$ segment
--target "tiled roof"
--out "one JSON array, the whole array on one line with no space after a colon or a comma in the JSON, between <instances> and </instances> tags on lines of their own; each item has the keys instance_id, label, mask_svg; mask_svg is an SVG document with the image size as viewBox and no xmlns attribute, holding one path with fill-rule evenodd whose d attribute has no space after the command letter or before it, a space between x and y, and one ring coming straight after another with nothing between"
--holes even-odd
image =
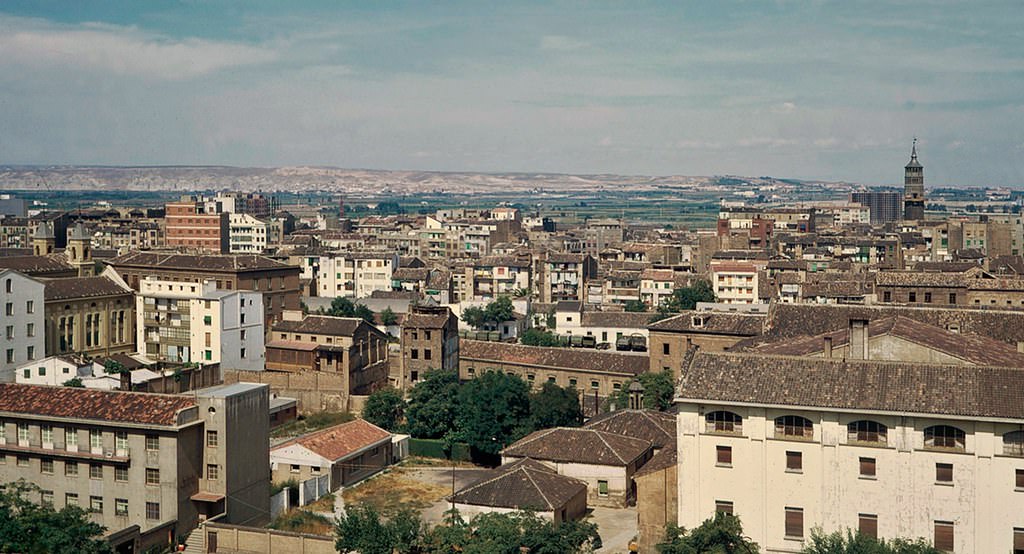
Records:
<instances>
[{"instance_id":1,"label":"tiled roof","mask_svg":"<svg viewBox=\"0 0 1024 554\"><path fill-rule=\"evenodd\" d=\"M761 334L766 319L764 315L723 313L688 311L672 317L658 321L649 325L648 329L652 331L687 332L725 335L754 336ZM703 320L703 324L695 325L695 318Z\"/></svg>"},{"instance_id":2,"label":"tiled roof","mask_svg":"<svg viewBox=\"0 0 1024 554\"><path fill-rule=\"evenodd\" d=\"M497 342L460 340L460 359L476 361L485 367L488 362L499 363L508 363L528 366L583 370L606 373L632 375L638 375L649 370L649 358L645 356L594 350L528 346Z\"/></svg>"},{"instance_id":3,"label":"tiled roof","mask_svg":"<svg viewBox=\"0 0 1024 554\"><path fill-rule=\"evenodd\" d=\"M53 255L49 256L14 256L0 257L0 268L11 269L24 273L32 275L40 275L48 273L58 273L70 271L73 269L64 256L60 255Z\"/></svg>"},{"instance_id":4,"label":"tiled roof","mask_svg":"<svg viewBox=\"0 0 1024 554\"><path fill-rule=\"evenodd\" d=\"M189 397L158 394L106 391L71 387L59 387L13 384L0 384L0 413L7 412L20 414L85 419L125 423L161 425L174 425L178 423L178 414L181 410L195 406L195 401Z\"/></svg>"},{"instance_id":5,"label":"tiled roof","mask_svg":"<svg viewBox=\"0 0 1024 554\"><path fill-rule=\"evenodd\" d=\"M44 280L46 301L132 294L131 289L124 287L110 278L103 276L96 276L92 277L78 277Z\"/></svg>"},{"instance_id":6,"label":"tiled roof","mask_svg":"<svg viewBox=\"0 0 1024 554\"><path fill-rule=\"evenodd\" d=\"M338 336L352 336L363 321L361 318L352 318L312 315L306 315L301 321L289 320L283 320L273 326L273 332L282 332L303 333Z\"/></svg>"},{"instance_id":7,"label":"tiled roof","mask_svg":"<svg viewBox=\"0 0 1024 554\"><path fill-rule=\"evenodd\" d=\"M586 327L621 328L626 328L643 329L647 327L651 319L658 313L654 312L607 312L585 311L581 317L581 326Z\"/></svg>"},{"instance_id":8,"label":"tiled roof","mask_svg":"<svg viewBox=\"0 0 1024 554\"><path fill-rule=\"evenodd\" d=\"M677 388L677 398L710 402L716 401L826 408L846 410L868 410L925 414L1024 419L1024 370L986 366L967 366L756 355L718 352L697 352L683 368Z\"/></svg>"},{"instance_id":9,"label":"tiled roof","mask_svg":"<svg viewBox=\"0 0 1024 554\"><path fill-rule=\"evenodd\" d=\"M528 457L532 459L558 462L613 466L625 466L634 461L653 446L650 441L592 429L558 427L534 432L504 449L501 455L512 457Z\"/></svg>"},{"instance_id":10,"label":"tiled roof","mask_svg":"<svg viewBox=\"0 0 1024 554\"><path fill-rule=\"evenodd\" d=\"M449 320L449 317L454 317L454 315L449 313L417 313L413 313L407 314L403 322L402 327L430 329L443 329Z\"/></svg>"},{"instance_id":11,"label":"tiled roof","mask_svg":"<svg viewBox=\"0 0 1024 554\"><path fill-rule=\"evenodd\" d=\"M531 264L530 260L511 256L485 256L472 264L477 267L508 267L529 268Z\"/></svg>"},{"instance_id":12,"label":"tiled roof","mask_svg":"<svg viewBox=\"0 0 1024 554\"><path fill-rule=\"evenodd\" d=\"M651 442L655 448L663 448L676 442L676 419L674 414L652 410L627 410L609 411L590 420L583 427L618 434L646 440Z\"/></svg>"},{"instance_id":13,"label":"tiled roof","mask_svg":"<svg viewBox=\"0 0 1024 554\"><path fill-rule=\"evenodd\" d=\"M328 460L336 461L344 458L361 449L390 438L391 434L385 430L362 419L357 419L290 440L274 447L272 451L296 444L301 446Z\"/></svg>"},{"instance_id":14,"label":"tiled roof","mask_svg":"<svg viewBox=\"0 0 1024 554\"><path fill-rule=\"evenodd\" d=\"M560 509L576 496L586 491L586 483L571 477L560 475L544 464L528 458L524 458L491 470L483 478L455 493L453 500L457 503L484 506L542 511L552 511Z\"/></svg>"},{"instance_id":15,"label":"tiled roof","mask_svg":"<svg viewBox=\"0 0 1024 554\"><path fill-rule=\"evenodd\" d=\"M193 255L141 252L132 252L108 261L110 265L117 267L130 266L189 270L224 271L242 271L297 268L288 264L267 257L256 255Z\"/></svg>"},{"instance_id":16,"label":"tiled roof","mask_svg":"<svg viewBox=\"0 0 1024 554\"><path fill-rule=\"evenodd\" d=\"M392 274L392 280L420 280L425 281L429 276L430 271L429 268L421 267L412 268L410 267L401 267L394 270Z\"/></svg>"},{"instance_id":17,"label":"tiled roof","mask_svg":"<svg viewBox=\"0 0 1024 554\"><path fill-rule=\"evenodd\" d=\"M675 442L657 453L634 474L634 478L639 478L643 476L677 466L678 461L677 448Z\"/></svg>"}]
</instances>

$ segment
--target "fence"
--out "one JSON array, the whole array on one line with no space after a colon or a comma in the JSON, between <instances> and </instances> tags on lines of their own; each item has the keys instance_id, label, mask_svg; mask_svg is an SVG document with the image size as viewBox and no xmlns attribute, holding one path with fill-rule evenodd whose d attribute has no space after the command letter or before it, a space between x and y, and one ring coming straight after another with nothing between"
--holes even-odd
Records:
<instances>
[{"instance_id":1,"label":"fence","mask_svg":"<svg viewBox=\"0 0 1024 554\"><path fill-rule=\"evenodd\" d=\"M329 491L329 476L325 474L320 476L309 479L300 483L299 490L299 506L305 506L315 501L322 496L326 495Z\"/></svg>"},{"instance_id":2,"label":"fence","mask_svg":"<svg viewBox=\"0 0 1024 554\"><path fill-rule=\"evenodd\" d=\"M471 461L472 457L469 445L465 443L453 443L450 457L448 454L445 441L438 439L422 439L410 438L408 446L410 455L417 456L445 459L453 459L457 461Z\"/></svg>"},{"instance_id":3,"label":"fence","mask_svg":"<svg viewBox=\"0 0 1024 554\"><path fill-rule=\"evenodd\" d=\"M289 487L284 487L280 492L270 497L270 503L271 519L275 519L280 515L288 511L290 507L289 497L290 491Z\"/></svg>"},{"instance_id":4,"label":"fence","mask_svg":"<svg viewBox=\"0 0 1024 554\"><path fill-rule=\"evenodd\" d=\"M207 523L195 531L204 533L204 546L201 552L243 552L269 554L336 554L334 538L330 537L216 523Z\"/></svg>"}]
</instances>

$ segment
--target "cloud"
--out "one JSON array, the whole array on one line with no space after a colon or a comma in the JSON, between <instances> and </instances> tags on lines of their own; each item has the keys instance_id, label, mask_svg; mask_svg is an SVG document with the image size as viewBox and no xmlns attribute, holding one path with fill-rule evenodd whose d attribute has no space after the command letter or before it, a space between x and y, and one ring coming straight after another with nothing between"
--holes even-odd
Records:
<instances>
[{"instance_id":1,"label":"cloud","mask_svg":"<svg viewBox=\"0 0 1024 554\"><path fill-rule=\"evenodd\" d=\"M119 75L130 75L169 80L185 79L208 74L227 68L267 63L277 59L277 53L273 49L241 43L193 38L177 39L142 31L137 28L91 23L75 25L60 25L34 19L0 16L0 65L16 65L37 68L88 68Z\"/></svg>"},{"instance_id":2,"label":"cloud","mask_svg":"<svg viewBox=\"0 0 1024 554\"><path fill-rule=\"evenodd\" d=\"M578 50L590 46L587 42L561 35L548 35L541 38L540 47L543 50L568 51Z\"/></svg>"},{"instance_id":3,"label":"cloud","mask_svg":"<svg viewBox=\"0 0 1024 554\"><path fill-rule=\"evenodd\" d=\"M775 107L771 110L775 113L779 113L781 114L794 112L796 109L796 104L792 102L787 101L778 106Z\"/></svg>"}]
</instances>

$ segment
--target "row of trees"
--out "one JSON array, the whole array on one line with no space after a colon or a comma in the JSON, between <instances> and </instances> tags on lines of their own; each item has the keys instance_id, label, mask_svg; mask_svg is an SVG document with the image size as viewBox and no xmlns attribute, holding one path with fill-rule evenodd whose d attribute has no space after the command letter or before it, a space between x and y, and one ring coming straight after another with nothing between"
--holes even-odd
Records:
<instances>
[{"instance_id":1,"label":"row of trees","mask_svg":"<svg viewBox=\"0 0 1024 554\"><path fill-rule=\"evenodd\" d=\"M376 315L372 310L362 303L353 303L350 299L343 297L336 297L331 303L330 307L326 309L321 308L316 312L321 315L325 315L337 317L353 317L360 318L371 324L376 324ZM397 314L390 308L386 308L380 312L380 323L387 326L397 324Z\"/></svg>"},{"instance_id":2,"label":"row of trees","mask_svg":"<svg viewBox=\"0 0 1024 554\"><path fill-rule=\"evenodd\" d=\"M496 371L488 371L461 385L454 370L434 370L426 373L423 378L411 391L407 403L398 390L387 389L371 394L363 410L363 418L390 431L406 432L416 438L433 439L467 443L477 452L491 456L497 455L502 448L535 430L559 426L577 426L583 421L578 394L573 388L565 388L546 382L539 391L531 392L528 384L519 377Z\"/></svg>"},{"instance_id":3,"label":"row of trees","mask_svg":"<svg viewBox=\"0 0 1024 554\"><path fill-rule=\"evenodd\" d=\"M744 535L740 519L733 515L719 512L714 518L706 520L702 525L689 531L676 525L668 525L663 543L656 545L660 554L759 554L759 546ZM800 552L804 554L941 554L938 550L923 539L912 541L904 539L883 540L870 537L850 530L826 534L818 530L813 530L809 541Z\"/></svg>"},{"instance_id":4,"label":"row of trees","mask_svg":"<svg viewBox=\"0 0 1024 554\"><path fill-rule=\"evenodd\" d=\"M358 552L362 554L519 554L524 551L534 554L569 554L589 552L602 545L596 524L583 521L571 521L558 524L528 512L496 513L479 514L466 523L457 512L448 512L444 523L429 528L417 513L409 510L402 511L388 520L383 520L378 512L369 505L351 507L338 520L336 527L336 551L343 553Z\"/></svg>"},{"instance_id":5,"label":"row of trees","mask_svg":"<svg viewBox=\"0 0 1024 554\"><path fill-rule=\"evenodd\" d=\"M477 329L485 328L495 326L503 322L512 320L514 317L514 309L512 301L508 296L502 296L482 307L475 306L464 309L462 313L462 320L471 326Z\"/></svg>"}]
</instances>

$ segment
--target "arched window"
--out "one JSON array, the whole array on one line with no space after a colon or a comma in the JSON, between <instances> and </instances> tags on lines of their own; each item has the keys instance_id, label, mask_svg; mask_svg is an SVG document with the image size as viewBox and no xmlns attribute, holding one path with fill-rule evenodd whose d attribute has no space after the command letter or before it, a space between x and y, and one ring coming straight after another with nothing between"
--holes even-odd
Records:
<instances>
[{"instance_id":1,"label":"arched window","mask_svg":"<svg viewBox=\"0 0 1024 554\"><path fill-rule=\"evenodd\" d=\"M887 444L887 427L883 424L869 420L860 420L849 423L848 427L848 442L857 442Z\"/></svg>"},{"instance_id":2,"label":"arched window","mask_svg":"<svg viewBox=\"0 0 1024 554\"><path fill-rule=\"evenodd\" d=\"M801 416L791 415L787 415L775 418L775 435L777 439L783 437L788 438L809 439L813 439L813 423L809 420Z\"/></svg>"},{"instance_id":3,"label":"arched window","mask_svg":"<svg viewBox=\"0 0 1024 554\"><path fill-rule=\"evenodd\" d=\"M739 415L729 411L714 411L706 414L706 432L711 433L734 433L738 434L742 432L742 419Z\"/></svg>"},{"instance_id":4,"label":"arched window","mask_svg":"<svg viewBox=\"0 0 1024 554\"><path fill-rule=\"evenodd\" d=\"M1003 454L1010 456L1024 456L1024 430L1020 430L1003 434Z\"/></svg>"},{"instance_id":5,"label":"arched window","mask_svg":"<svg viewBox=\"0 0 1024 554\"><path fill-rule=\"evenodd\" d=\"M930 427L924 429L924 443L926 448L937 448L961 450L965 450L965 432L958 428L946 425L939 425Z\"/></svg>"}]
</instances>

